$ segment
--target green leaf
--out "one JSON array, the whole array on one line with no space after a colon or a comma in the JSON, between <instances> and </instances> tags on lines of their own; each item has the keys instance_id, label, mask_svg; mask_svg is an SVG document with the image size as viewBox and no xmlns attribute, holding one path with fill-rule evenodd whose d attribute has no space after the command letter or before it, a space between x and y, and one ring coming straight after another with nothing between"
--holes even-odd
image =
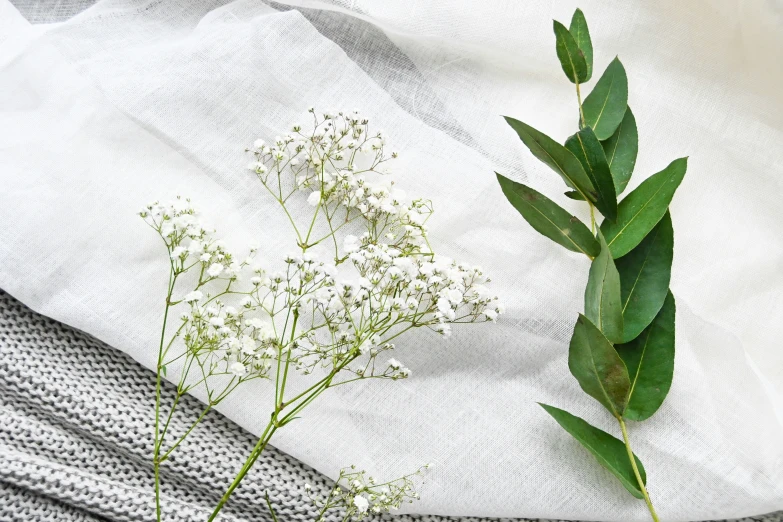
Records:
<instances>
[{"instance_id":1,"label":"green leaf","mask_svg":"<svg viewBox=\"0 0 783 522\"><path fill-rule=\"evenodd\" d=\"M609 65L591 92L584 101L582 110L584 114L585 124L593 129L599 140L606 140L614 133L622 120L627 107L628 88L626 72L619 59L615 58Z\"/></svg>"},{"instance_id":2,"label":"green leaf","mask_svg":"<svg viewBox=\"0 0 783 522\"><path fill-rule=\"evenodd\" d=\"M540 193L520 183L515 182L496 173L501 187L508 200L522 215L535 230L559 244L570 250L583 253L592 258L598 255L600 251L600 246L588 228L577 218Z\"/></svg>"},{"instance_id":3,"label":"green leaf","mask_svg":"<svg viewBox=\"0 0 783 522\"><path fill-rule=\"evenodd\" d=\"M553 22L556 39L556 51L563 70L566 75L572 83L583 82L587 80L587 67L585 57L576 42L574 37L564 25L555 20Z\"/></svg>"},{"instance_id":4,"label":"green leaf","mask_svg":"<svg viewBox=\"0 0 783 522\"><path fill-rule=\"evenodd\" d=\"M597 400L609 410L615 417L619 418L625 408L630 387L629 375L625 365L613 346L595 325L581 313L575 326L569 349L569 369L585 392Z\"/></svg>"},{"instance_id":5,"label":"green leaf","mask_svg":"<svg viewBox=\"0 0 783 522\"><path fill-rule=\"evenodd\" d=\"M623 442L608 433L593 426L581 418L555 407L539 403L561 426L587 449L588 449L601 465L613 474L633 496L639 499L644 498L629 460L627 451ZM634 458L642 480L646 485L646 473L642 464L638 457L634 453Z\"/></svg>"},{"instance_id":6,"label":"green leaf","mask_svg":"<svg viewBox=\"0 0 783 522\"><path fill-rule=\"evenodd\" d=\"M597 197L595 190L581 163L569 150L544 134L522 122L510 117L504 117L508 124L515 130L522 141L528 147L535 157L547 165L561 176L568 186L578 191L585 200L595 201Z\"/></svg>"},{"instance_id":7,"label":"green leaf","mask_svg":"<svg viewBox=\"0 0 783 522\"><path fill-rule=\"evenodd\" d=\"M163 377L166 377L167 371L167 369L165 365L161 366L161 373Z\"/></svg>"},{"instance_id":8,"label":"green leaf","mask_svg":"<svg viewBox=\"0 0 783 522\"><path fill-rule=\"evenodd\" d=\"M580 193L576 191L568 191L563 194L570 199L580 201L584 201L584 199Z\"/></svg>"},{"instance_id":9,"label":"green leaf","mask_svg":"<svg viewBox=\"0 0 783 522\"><path fill-rule=\"evenodd\" d=\"M627 343L637 337L653 320L663 304L668 292L673 258L673 229L670 215L667 211L654 229L643 239L641 243L627 254L615 261L620 275L622 308L624 323L623 337L619 342Z\"/></svg>"},{"instance_id":10,"label":"green leaf","mask_svg":"<svg viewBox=\"0 0 783 522\"><path fill-rule=\"evenodd\" d=\"M662 404L670 389L673 377L675 354L675 314L676 308L673 294L668 292L662 308L649 326L631 343L617 346L618 352L626 364L631 378L631 389L627 406L623 416L629 420L642 421L652 416Z\"/></svg>"},{"instance_id":11,"label":"green leaf","mask_svg":"<svg viewBox=\"0 0 783 522\"><path fill-rule=\"evenodd\" d=\"M622 120L612 136L602 142L613 179L617 195L624 191L631 177L637 157L638 149L638 136L635 118L629 106Z\"/></svg>"},{"instance_id":12,"label":"green leaf","mask_svg":"<svg viewBox=\"0 0 783 522\"><path fill-rule=\"evenodd\" d=\"M666 212L676 190L684 177L687 167L687 158L676 159L664 169L648 178L622 200L618 206L618 219L613 223L605 220L600 227L615 259L624 256L640 243L661 219Z\"/></svg>"},{"instance_id":13,"label":"green leaf","mask_svg":"<svg viewBox=\"0 0 783 522\"><path fill-rule=\"evenodd\" d=\"M591 128L586 127L567 139L564 146L577 157L596 190L597 196L595 204L599 211L609 220L615 221L617 214L617 203L614 182L603 148Z\"/></svg>"},{"instance_id":14,"label":"green leaf","mask_svg":"<svg viewBox=\"0 0 783 522\"><path fill-rule=\"evenodd\" d=\"M601 247L601 252L592 262L585 294L585 315L604 335L611 342L621 342L623 334L623 323L620 276L604 239L599 230L598 234Z\"/></svg>"},{"instance_id":15,"label":"green leaf","mask_svg":"<svg viewBox=\"0 0 783 522\"><path fill-rule=\"evenodd\" d=\"M593 50L590 35L585 17L581 9L576 9L572 17L569 30L573 37L577 45L582 52L585 59L586 67L586 75L583 81L589 81L592 75L593 59Z\"/></svg>"}]
</instances>

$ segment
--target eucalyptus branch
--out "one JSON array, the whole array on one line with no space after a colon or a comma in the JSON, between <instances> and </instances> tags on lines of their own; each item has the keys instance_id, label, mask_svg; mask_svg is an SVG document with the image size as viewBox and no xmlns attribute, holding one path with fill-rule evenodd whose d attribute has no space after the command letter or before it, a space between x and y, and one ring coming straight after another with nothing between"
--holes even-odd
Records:
<instances>
[{"instance_id":1,"label":"eucalyptus branch","mask_svg":"<svg viewBox=\"0 0 783 522\"><path fill-rule=\"evenodd\" d=\"M612 60L583 103L580 86L592 76L593 48L584 14L577 9L568 28L555 20L556 53L566 77L576 86L580 129L561 144L525 123L509 117L505 119L535 156L561 176L569 190L565 196L589 204L590 228L549 198L531 188L498 174L498 179L505 196L535 230L569 250L586 255L591 261L584 301L585 315L579 314L569 348L569 369L584 391L603 405L618 421L622 435L622 441L561 409L542 404L543 408L622 482L631 495L644 500L654 522L659 520L647 491L645 469L632 451L626 421L644 421L659 409L671 387L675 356L675 300L669 288L673 255L673 229L668 207L686 171L687 158L680 158L644 181L618 203L618 196L626 189L635 165L638 148L637 124L628 104L628 87L625 69L618 58ZM595 210L605 217L596 230Z\"/></svg>"}]
</instances>

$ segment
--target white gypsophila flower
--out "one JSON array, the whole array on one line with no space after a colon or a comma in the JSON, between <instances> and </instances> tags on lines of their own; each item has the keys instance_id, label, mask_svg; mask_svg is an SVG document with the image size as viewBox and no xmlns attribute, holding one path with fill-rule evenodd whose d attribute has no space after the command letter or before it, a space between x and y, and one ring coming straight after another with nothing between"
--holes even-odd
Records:
<instances>
[{"instance_id":1,"label":"white gypsophila flower","mask_svg":"<svg viewBox=\"0 0 783 522\"><path fill-rule=\"evenodd\" d=\"M247 370L244 364L240 362L233 362L229 367L229 372L238 377L242 377L246 375Z\"/></svg>"},{"instance_id":2,"label":"white gypsophila flower","mask_svg":"<svg viewBox=\"0 0 783 522\"><path fill-rule=\"evenodd\" d=\"M342 469L335 485L330 493L324 496L312 494L312 489L305 487L304 493L323 513L330 509L339 509L347 512L349 516L345 520L364 520L369 513L377 514L395 511L405 502L410 502L419 498L415 485L423 483L423 479L429 468L426 464L413 473L390 481L385 481L379 484L377 480L363 471L357 471L355 466Z\"/></svg>"},{"instance_id":3,"label":"white gypsophila flower","mask_svg":"<svg viewBox=\"0 0 783 522\"><path fill-rule=\"evenodd\" d=\"M224 270L224 266L220 263L213 263L213 264L209 266L207 272L210 277L216 277L220 275L223 271Z\"/></svg>"},{"instance_id":4,"label":"white gypsophila flower","mask_svg":"<svg viewBox=\"0 0 783 522\"><path fill-rule=\"evenodd\" d=\"M317 206L321 200L321 195L320 191L316 191L316 192L311 193L307 199L308 203L313 206Z\"/></svg>"},{"instance_id":5,"label":"white gypsophila flower","mask_svg":"<svg viewBox=\"0 0 783 522\"><path fill-rule=\"evenodd\" d=\"M366 513L368 510L370 505L368 500L364 496L358 495L353 498L353 503L359 513Z\"/></svg>"},{"instance_id":6,"label":"white gypsophila flower","mask_svg":"<svg viewBox=\"0 0 783 522\"><path fill-rule=\"evenodd\" d=\"M195 302L200 301L203 297L203 293L197 290L195 291L190 292L184 296L184 301L189 302Z\"/></svg>"},{"instance_id":7,"label":"white gypsophila flower","mask_svg":"<svg viewBox=\"0 0 783 522\"><path fill-rule=\"evenodd\" d=\"M196 239L192 239L186 250L191 254L200 254L203 252L204 246L202 242Z\"/></svg>"}]
</instances>

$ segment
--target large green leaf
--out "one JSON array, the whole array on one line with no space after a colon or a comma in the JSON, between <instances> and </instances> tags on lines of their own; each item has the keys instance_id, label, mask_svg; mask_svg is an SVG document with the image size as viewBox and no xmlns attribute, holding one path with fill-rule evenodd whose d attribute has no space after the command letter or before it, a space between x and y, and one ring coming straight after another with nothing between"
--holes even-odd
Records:
<instances>
[{"instance_id":1,"label":"large green leaf","mask_svg":"<svg viewBox=\"0 0 783 522\"><path fill-rule=\"evenodd\" d=\"M617 195L621 194L625 189L632 175L638 152L638 136L635 118L629 105L626 111L624 117L612 136L602 143L614 182Z\"/></svg>"},{"instance_id":2,"label":"large green leaf","mask_svg":"<svg viewBox=\"0 0 783 522\"><path fill-rule=\"evenodd\" d=\"M583 81L589 81L592 75L593 57L593 50L590 35L585 17L581 9L577 9L574 13L570 24L569 31L572 35L577 45L582 52L586 63L586 75Z\"/></svg>"},{"instance_id":3,"label":"large green leaf","mask_svg":"<svg viewBox=\"0 0 783 522\"><path fill-rule=\"evenodd\" d=\"M627 254L616 260L616 266L620 276L622 303L622 311L624 322L623 338L619 342L627 343L637 337L653 320L663 304L668 292L673 256L673 229L670 215L667 211L654 229L643 239L641 243Z\"/></svg>"},{"instance_id":4,"label":"large green leaf","mask_svg":"<svg viewBox=\"0 0 783 522\"><path fill-rule=\"evenodd\" d=\"M673 294L668 292L662 308L649 326L633 341L627 344L617 346L617 350L627 366L631 381L631 388L627 405L623 415L627 419L641 421L651 417L662 404L670 389L673 377L675 354L675 314L676 308Z\"/></svg>"},{"instance_id":5,"label":"large green leaf","mask_svg":"<svg viewBox=\"0 0 783 522\"><path fill-rule=\"evenodd\" d=\"M567 139L564 146L573 153L581 163L596 190L597 196L595 204L598 209L608 220L615 221L617 214L617 202L614 182L603 147L590 127L586 127Z\"/></svg>"},{"instance_id":6,"label":"large green leaf","mask_svg":"<svg viewBox=\"0 0 783 522\"><path fill-rule=\"evenodd\" d=\"M563 70L566 75L572 83L580 83L586 81L587 77L587 67L584 54L579 48L573 36L565 26L556 20L553 22L556 39L556 51Z\"/></svg>"},{"instance_id":7,"label":"large green leaf","mask_svg":"<svg viewBox=\"0 0 783 522\"><path fill-rule=\"evenodd\" d=\"M560 175L569 187L573 188L579 192L585 200L595 201L597 197L595 190L580 161L566 148L544 134L522 122L510 117L504 117L508 124L515 130L522 141L538 159L547 165Z\"/></svg>"},{"instance_id":8,"label":"large green leaf","mask_svg":"<svg viewBox=\"0 0 783 522\"><path fill-rule=\"evenodd\" d=\"M539 403L563 428L592 453L599 463L619 479L625 488L635 497L640 499L644 498L629 459L627 451L623 442L604 431L591 425L581 418L555 407ZM634 453L634 458L642 480L646 485L646 473L642 464Z\"/></svg>"},{"instance_id":9,"label":"large green leaf","mask_svg":"<svg viewBox=\"0 0 783 522\"><path fill-rule=\"evenodd\" d=\"M540 193L520 183L515 182L496 173L501 187L508 200L530 224L538 232L570 250L583 253L593 258L599 254L601 247L587 227L577 218Z\"/></svg>"},{"instance_id":10,"label":"large green leaf","mask_svg":"<svg viewBox=\"0 0 783 522\"><path fill-rule=\"evenodd\" d=\"M614 58L583 103L583 109L585 124L593 129L599 140L606 140L614 133L622 120L627 108L628 89L626 72L619 59Z\"/></svg>"},{"instance_id":11,"label":"large green leaf","mask_svg":"<svg viewBox=\"0 0 783 522\"><path fill-rule=\"evenodd\" d=\"M569 369L585 392L597 400L609 410L615 417L619 417L625 409L630 385L629 375L625 365L615 349L599 329L588 319L580 314L573 333L569 349Z\"/></svg>"},{"instance_id":12,"label":"large green leaf","mask_svg":"<svg viewBox=\"0 0 783 522\"><path fill-rule=\"evenodd\" d=\"M663 170L655 174L643 182L623 199L618 206L618 216L615 222L605 220L600 227L606 239L614 258L622 257L636 247L658 223L666 212L676 190L683 178L687 169L687 158L681 158L674 161Z\"/></svg>"},{"instance_id":13,"label":"large green leaf","mask_svg":"<svg viewBox=\"0 0 783 522\"><path fill-rule=\"evenodd\" d=\"M623 323L620 276L615 266L614 261L602 235L598 232L601 248L601 252L592 262L585 294L585 314L590 321L595 324L608 340L614 343L621 342L623 335Z\"/></svg>"}]
</instances>

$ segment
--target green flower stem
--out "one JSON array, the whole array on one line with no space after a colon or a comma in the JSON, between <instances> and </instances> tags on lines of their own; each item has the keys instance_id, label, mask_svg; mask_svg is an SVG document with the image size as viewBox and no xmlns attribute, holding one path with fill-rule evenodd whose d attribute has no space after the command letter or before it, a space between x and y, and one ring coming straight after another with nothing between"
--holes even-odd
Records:
<instances>
[{"instance_id":1,"label":"green flower stem","mask_svg":"<svg viewBox=\"0 0 783 522\"><path fill-rule=\"evenodd\" d=\"M621 417L617 417L622 432L625 445L631 465L635 475L636 479L648 508L654 522L660 522L657 514L653 506L645 486L644 482L641 477L630 443L625 422Z\"/></svg>"},{"instance_id":2,"label":"green flower stem","mask_svg":"<svg viewBox=\"0 0 783 522\"><path fill-rule=\"evenodd\" d=\"M580 89L580 85L578 81L575 82L575 83L578 102L580 115L581 127L582 129L586 126L585 122L585 118L582 105L581 94Z\"/></svg>"},{"instance_id":3,"label":"green flower stem","mask_svg":"<svg viewBox=\"0 0 783 522\"><path fill-rule=\"evenodd\" d=\"M265 497L268 508L270 512L270 514L273 520L273 522L279 522L275 512L271 504L268 493L265 493Z\"/></svg>"},{"instance_id":4,"label":"green flower stem","mask_svg":"<svg viewBox=\"0 0 783 522\"><path fill-rule=\"evenodd\" d=\"M155 485L156 517L158 522L161 522L160 485L160 447L161 443L160 430L160 414L161 392L161 369L163 365L163 357L166 328L169 310L171 306L171 299L176 281L173 264L169 274L168 290L167 294L159 348L158 359L156 367L156 401L155 424L155 436L153 461L154 465Z\"/></svg>"},{"instance_id":5,"label":"green flower stem","mask_svg":"<svg viewBox=\"0 0 783 522\"><path fill-rule=\"evenodd\" d=\"M281 409L289 370L290 366L290 356L292 348L292 344L294 340L296 332L296 328L299 317L299 312L295 309L293 313L294 318L290 337L288 349L286 353L286 359L279 396L277 401L276 408ZM278 358L278 364L280 364L279 357Z\"/></svg>"},{"instance_id":6,"label":"green flower stem","mask_svg":"<svg viewBox=\"0 0 783 522\"><path fill-rule=\"evenodd\" d=\"M213 405L209 404L203 411L198 418L178 440L169 448L159 460L160 462L164 462L176 448L191 432L195 428L211 409Z\"/></svg>"},{"instance_id":7,"label":"green flower stem","mask_svg":"<svg viewBox=\"0 0 783 522\"><path fill-rule=\"evenodd\" d=\"M207 522L213 522L233 492L238 486L244 477L251 468L259 456L263 451L274 433L277 429L277 422L274 416L273 416L262 435L259 439L242 468L233 481L216 506L209 518Z\"/></svg>"},{"instance_id":8,"label":"green flower stem","mask_svg":"<svg viewBox=\"0 0 783 522\"><path fill-rule=\"evenodd\" d=\"M323 392L330 387L332 378L346 365L356 357L347 359L344 363L332 370L327 376L314 386L287 403L281 403L272 415L271 419L264 432L254 447L245 463L215 508L207 522L213 521L250 469L266 447L276 430L293 420L294 416L314 400ZM282 410L299 399L303 400L281 419L279 416ZM304 396L310 391L310 395Z\"/></svg>"}]
</instances>

